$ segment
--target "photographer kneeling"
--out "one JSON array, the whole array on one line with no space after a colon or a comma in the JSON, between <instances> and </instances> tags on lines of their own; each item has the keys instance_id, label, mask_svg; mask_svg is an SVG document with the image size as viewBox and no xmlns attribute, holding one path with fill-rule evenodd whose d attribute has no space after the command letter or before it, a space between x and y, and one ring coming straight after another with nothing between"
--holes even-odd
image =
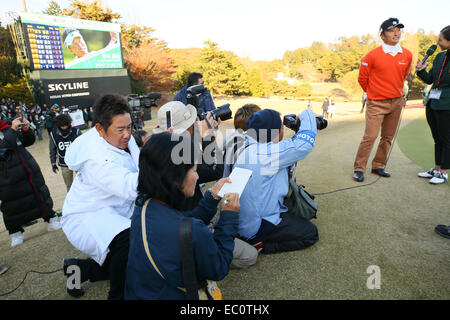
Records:
<instances>
[{"instance_id":1,"label":"photographer kneeling","mask_svg":"<svg viewBox=\"0 0 450 320\"><path fill-rule=\"evenodd\" d=\"M206 280L222 280L228 273L230 263L233 257L234 239L238 226L239 198L237 194L226 194L227 202L222 201L222 209L219 221L213 234L206 226L216 213L220 199L217 194L225 182L229 182L228 178L221 179L208 191L195 209L187 212L183 206L186 198L192 197L199 177L196 170L194 146L190 137L165 132L152 135L141 151L139 162L138 196L131 224L130 237L130 246L126 276L125 299L186 299L186 294L183 289L187 286L185 270L189 257L194 261L198 282ZM192 217L192 235L193 257L180 254L181 236L179 232L182 217ZM181 143L181 153L177 152Z\"/></svg>"},{"instance_id":2,"label":"photographer kneeling","mask_svg":"<svg viewBox=\"0 0 450 320\"><path fill-rule=\"evenodd\" d=\"M191 105L185 105L181 102L177 101L173 101L165 104L158 111L158 127L152 131L156 133L167 130L167 124L170 124L170 130L178 134L182 134L191 138L195 144L201 144L201 162L197 166L197 170L199 178L195 186L195 191L193 196L185 199L183 205L184 210L190 210L196 208L203 197L203 192L200 184L219 180L223 174L223 156L221 151L218 147L215 139L216 129L219 123L213 119L209 111L204 120L197 121L197 110ZM246 242L236 238L231 266L237 268L245 268L254 265L257 260L258 251ZM211 224L213 226L216 222L214 218ZM197 145L194 147L198 150Z\"/></svg>"},{"instance_id":3,"label":"photographer kneeling","mask_svg":"<svg viewBox=\"0 0 450 320\"><path fill-rule=\"evenodd\" d=\"M316 225L301 217L287 213L288 209L284 204L284 199L288 193L289 189L288 171L298 161L303 159L313 150L317 128L316 119L312 111L306 110L299 115L301 125L297 133L290 139L282 140L284 132L279 112L267 109L252 114L247 123L247 139L243 150L237 159L235 166L252 170L252 174L240 198L241 204L239 226L239 235L250 243L260 248L262 245L262 253L272 253L302 249L312 245L319 240Z\"/></svg>"}]
</instances>

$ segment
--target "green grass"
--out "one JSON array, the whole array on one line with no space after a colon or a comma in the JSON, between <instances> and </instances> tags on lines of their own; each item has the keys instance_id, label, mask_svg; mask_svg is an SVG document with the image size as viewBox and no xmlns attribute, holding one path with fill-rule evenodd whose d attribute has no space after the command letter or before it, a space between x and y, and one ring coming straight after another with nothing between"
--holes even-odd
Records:
<instances>
[{"instance_id":1,"label":"green grass","mask_svg":"<svg viewBox=\"0 0 450 320\"><path fill-rule=\"evenodd\" d=\"M304 250L270 255L260 255L256 264L248 269L232 269L219 285L226 300L273 299L336 299L340 300L397 299L449 300L450 242L433 231L436 224L449 224L448 187L442 185L434 186L417 177L417 172L432 165L433 161L432 143L426 122L421 118L416 122L417 116L423 116L423 110L411 109L403 111L402 127L386 168L393 176L364 187L323 195L316 194L342 188L362 185L352 181L354 157L364 131L364 116L359 113L360 103L339 104L336 115L330 122L327 129L318 133L313 152L300 162L296 172L298 182L306 185L307 191L317 195L316 200L319 206L318 217L312 221L318 226L320 240L313 246ZM0 264L10 268L0 279L0 294L13 289L20 283L28 270L49 271L61 268L63 258L73 256L86 257L70 244L62 230L48 232L41 218L38 223L25 229L23 245L11 248L9 236L0 220ZM61 272L45 275L31 273L17 291L0 299L31 299L36 300L71 299L64 290L65 279ZM61 209L66 193L62 177L52 173L48 155L48 135L44 134L44 139L28 148L40 165L55 204L54 209ZM234 109L250 102L260 103L263 108L275 108L283 113L297 112L306 108L306 102L276 99L229 99ZM86 293L82 300L106 299L109 285L107 281L83 284ZM381 290L371 290L366 287L368 276L367 268L372 265L380 266L381 273ZM150 130L156 123L156 110L152 108L152 121L146 122L146 129ZM232 127L232 119L221 124L221 132ZM378 178L367 172L365 183L373 182ZM321 113L319 103L312 106ZM417 161L423 157L424 165L419 165ZM286 138L293 134L286 129ZM376 151L374 147L370 161Z\"/></svg>"},{"instance_id":2,"label":"green grass","mask_svg":"<svg viewBox=\"0 0 450 320\"><path fill-rule=\"evenodd\" d=\"M429 126L424 116L423 117L413 120L400 130L397 138L398 140L398 144L402 152L413 162L423 169L426 170L434 166L434 143Z\"/></svg>"}]
</instances>

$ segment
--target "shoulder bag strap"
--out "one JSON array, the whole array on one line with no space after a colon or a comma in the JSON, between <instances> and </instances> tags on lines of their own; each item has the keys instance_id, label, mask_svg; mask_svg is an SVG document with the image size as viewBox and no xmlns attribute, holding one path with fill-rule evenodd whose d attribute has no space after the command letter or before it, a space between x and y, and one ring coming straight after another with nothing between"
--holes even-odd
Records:
<instances>
[{"instance_id":1,"label":"shoulder bag strap","mask_svg":"<svg viewBox=\"0 0 450 320\"><path fill-rule=\"evenodd\" d=\"M186 296L187 300L199 300L198 291L198 284L195 265L194 255L192 239L192 218L182 217L179 224L179 233L180 249L182 266L182 270L186 292Z\"/></svg>"},{"instance_id":2,"label":"shoulder bag strap","mask_svg":"<svg viewBox=\"0 0 450 320\"><path fill-rule=\"evenodd\" d=\"M143 245L147 256L152 265L159 275L165 280L167 280L165 278L157 266L151 254L149 249L147 236L146 227L146 210L149 203L151 199L148 199L144 204L144 205L141 212L141 225L142 231L141 229ZM186 289L181 287L176 287L182 291L186 291Z\"/></svg>"}]
</instances>

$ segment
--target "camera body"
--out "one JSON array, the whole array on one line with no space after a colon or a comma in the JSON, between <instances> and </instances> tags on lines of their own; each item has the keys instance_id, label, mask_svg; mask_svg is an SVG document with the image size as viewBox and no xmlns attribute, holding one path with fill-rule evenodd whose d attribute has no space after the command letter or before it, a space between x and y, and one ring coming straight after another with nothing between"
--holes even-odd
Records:
<instances>
[{"instance_id":1,"label":"camera body","mask_svg":"<svg viewBox=\"0 0 450 320\"><path fill-rule=\"evenodd\" d=\"M222 105L211 111L210 112L212 117L216 122L219 118L222 121L224 121L232 118L232 112L230 108L230 104L226 104ZM200 120L204 120L206 118L207 112L200 108L197 108L197 114Z\"/></svg>"},{"instance_id":2,"label":"camera body","mask_svg":"<svg viewBox=\"0 0 450 320\"><path fill-rule=\"evenodd\" d=\"M300 119L297 119L295 114L288 114L283 117L283 125L284 125L295 132L298 132L299 129L301 124ZM326 128L328 123L326 119L325 119L321 116L317 116L319 117L316 117L317 128L318 130L322 130Z\"/></svg>"},{"instance_id":3,"label":"camera body","mask_svg":"<svg viewBox=\"0 0 450 320\"><path fill-rule=\"evenodd\" d=\"M157 100L161 98L162 97L161 93L156 92L152 92L145 95L129 94L127 95L127 99L133 111L141 111L141 107L149 108L153 106L157 107Z\"/></svg>"},{"instance_id":4,"label":"camera body","mask_svg":"<svg viewBox=\"0 0 450 320\"><path fill-rule=\"evenodd\" d=\"M198 96L206 91L206 89L203 84L198 84L200 85L195 85L187 88L186 93L187 104L191 104L192 105L196 108L198 108L199 104L199 100Z\"/></svg>"},{"instance_id":5,"label":"camera body","mask_svg":"<svg viewBox=\"0 0 450 320\"><path fill-rule=\"evenodd\" d=\"M205 120L207 112L201 108L199 108L199 101L198 96L206 91L206 89L203 84L195 85L194 86L188 87L186 93L187 103L193 105L197 110L197 114L200 120ZM232 112L230 108L230 104L225 104L219 107L218 107L210 112L213 119L217 121L219 118L222 121L224 121L232 118Z\"/></svg>"},{"instance_id":6,"label":"camera body","mask_svg":"<svg viewBox=\"0 0 450 320\"><path fill-rule=\"evenodd\" d=\"M128 102L132 110L131 115L132 121L135 126L138 126L140 118L143 114L142 106L147 109L153 106L157 107L157 100L162 97L161 93L156 92L152 92L145 95L132 94L128 94L127 97ZM151 120L151 115L150 118Z\"/></svg>"}]
</instances>

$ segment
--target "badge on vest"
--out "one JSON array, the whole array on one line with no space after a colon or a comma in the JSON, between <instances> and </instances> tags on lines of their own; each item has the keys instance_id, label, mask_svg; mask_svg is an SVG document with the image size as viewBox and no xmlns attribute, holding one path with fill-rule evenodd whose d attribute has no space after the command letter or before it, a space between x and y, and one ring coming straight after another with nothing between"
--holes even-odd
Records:
<instances>
[{"instance_id":1,"label":"badge on vest","mask_svg":"<svg viewBox=\"0 0 450 320\"><path fill-rule=\"evenodd\" d=\"M442 90L436 89L431 89L429 95L429 99L432 99L439 100L442 92Z\"/></svg>"}]
</instances>

